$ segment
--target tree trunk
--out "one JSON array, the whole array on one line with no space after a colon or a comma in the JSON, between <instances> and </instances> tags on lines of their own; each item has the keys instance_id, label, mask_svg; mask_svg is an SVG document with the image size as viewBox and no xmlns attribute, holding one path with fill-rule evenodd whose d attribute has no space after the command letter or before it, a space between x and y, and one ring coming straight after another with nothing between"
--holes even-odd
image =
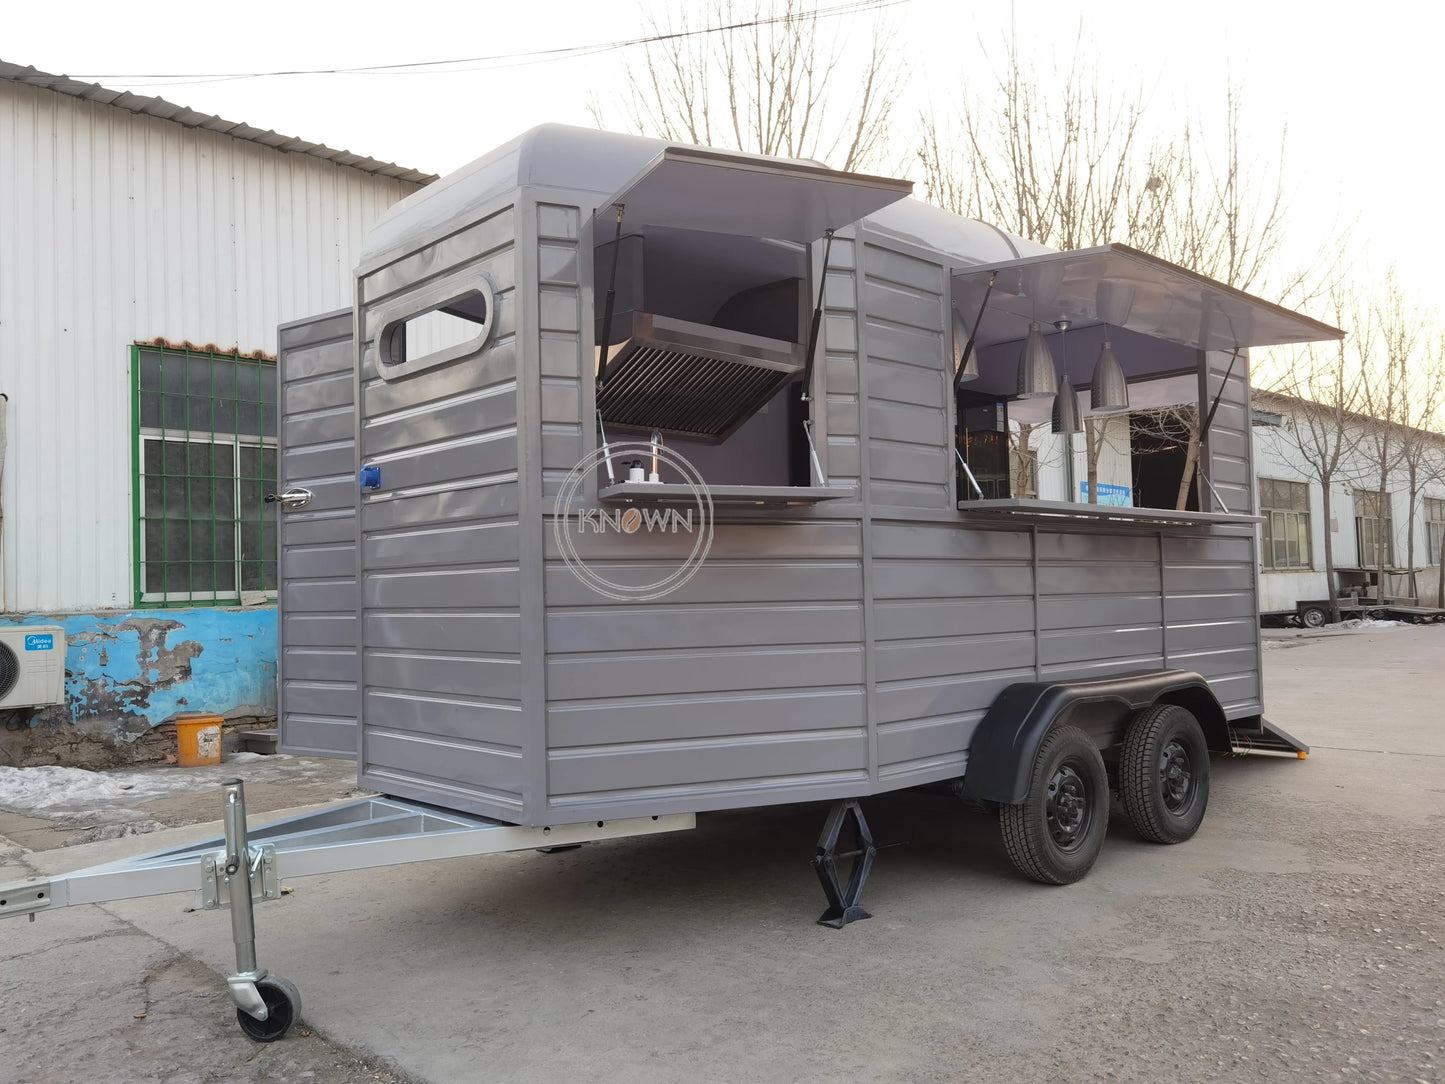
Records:
<instances>
[{"instance_id":1,"label":"tree trunk","mask_svg":"<svg viewBox=\"0 0 1445 1084\"><path fill-rule=\"evenodd\" d=\"M1393 517L1387 519L1385 515L1387 497L1385 476L1382 471L1380 488L1377 497L1377 524L1376 539L1377 569L1376 606L1383 606L1385 597L1387 556L1393 545ZM1387 535L1384 529L1387 522L1389 526Z\"/></svg>"},{"instance_id":2,"label":"tree trunk","mask_svg":"<svg viewBox=\"0 0 1445 1084\"><path fill-rule=\"evenodd\" d=\"M1086 468L1088 491L1088 503L1095 505L1099 504L1098 483L1098 463L1102 438L1102 429L1093 416L1084 419L1086 430Z\"/></svg>"},{"instance_id":3,"label":"tree trunk","mask_svg":"<svg viewBox=\"0 0 1445 1084\"><path fill-rule=\"evenodd\" d=\"M1413 458L1408 463L1408 489L1406 527L1407 553L1406 569L1412 604L1419 605L1418 577L1415 568L1414 513L1417 502L1417 465Z\"/></svg>"},{"instance_id":4,"label":"tree trunk","mask_svg":"<svg viewBox=\"0 0 1445 1084\"><path fill-rule=\"evenodd\" d=\"M1331 623L1338 623L1341 619L1333 552L1332 509L1331 487L1332 477L1322 478L1323 515L1324 523L1324 560L1327 583L1327 593Z\"/></svg>"},{"instance_id":5,"label":"tree trunk","mask_svg":"<svg viewBox=\"0 0 1445 1084\"><path fill-rule=\"evenodd\" d=\"M1196 471L1200 449L1200 439L1197 431L1191 430L1185 462L1176 499L1176 511L1186 511L1189 491ZM1201 494L1200 505L1201 510L1205 507Z\"/></svg>"}]
</instances>

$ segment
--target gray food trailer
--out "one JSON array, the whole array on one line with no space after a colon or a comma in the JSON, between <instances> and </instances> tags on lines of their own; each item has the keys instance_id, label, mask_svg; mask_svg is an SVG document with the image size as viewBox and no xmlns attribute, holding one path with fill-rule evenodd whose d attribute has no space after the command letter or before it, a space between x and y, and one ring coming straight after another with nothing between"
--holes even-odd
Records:
<instances>
[{"instance_id":1,"label":"gray food trailer","mask_svg":"<svg viewBox=\"0 0 1445 1084\"><path fill-rule=\"evenodd\" d=\"M688 827L697 812L816 800L834 802L814 859L835 926L856 918L874 849L858 800L925 785L997 806L1008 855L1026 876L1061 885L1085 875L1102 846L1112 790L1144 838L1178 843L1194 833L1207 805L1209 751L1304 749L1263 719L1247 349L1336 337L1338 331L1121 245L1058 253L909 199L910 183L581 129L544 125L400 202L373 230L355 280L354 309L283 326L280 336L280 726L283 751L356 758L360 784L385 796L250 834L238 785L227 790L227 837L0 899L4 913L196 885L208 906L232 902L239 972L230 980L242 1027L258 1040L279 1037L296 1014L295 989L257 968L249 900L274 895L283 876ZM1187 391L1204 423L1201 512L1027 499L1007 491L1008 414L1076 429L1079 411L1119 411L1150 390ZM249 870L251 893L229 891Z\"/></svg>"}]
</instances>

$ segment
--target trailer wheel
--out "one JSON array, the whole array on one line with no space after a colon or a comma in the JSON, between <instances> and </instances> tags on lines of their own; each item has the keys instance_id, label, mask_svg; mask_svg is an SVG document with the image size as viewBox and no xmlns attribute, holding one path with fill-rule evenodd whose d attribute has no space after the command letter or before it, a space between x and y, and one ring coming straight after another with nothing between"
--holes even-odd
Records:
<instances>
[{"instance_id":1,"label":"trailer wheel","mask_svg":"<svg viewBox=\"0 0 1445 1084\"><path fill-rule=\"evenodd\" d=\"M1321 606L1307 606L1299 614L1300 621L1305 627L1315 629L1322 627L1327 622L1328 614Z\"/></svg>"},{"instance_id":2,"label":"trailer wheel","mask_svg":"<svg viewBox=\"0 0 1445 1084\"><path fill-rule=\"evenodd\" d=\"M1044 737L1035 759L1027 797L1022 803L1001 805L1000 818L1003 838L1009 858L1021 873L1041 883L1061 885L1074 882L1086 875L1097 859L1105 838L1109 809L1109 785L1102 755L1085 733L1073 726L1056 726Z\"/></svg>"},{"instance_id":3,"label":"trailer wheel","mask_svg":"<svg viewBox=\"0 0 1445 1084\"><path fill-rule=\"evenodd\" d=\"M258 1020L241 1009L236 1010L238 1022L243 1032L252 1040L263 1043L273 1042L283 1037L300 1015L301 1001L297 988L289 981L278 976L269 976L256 982L257 989L265 1003L268 1013L267 1020Z\"/></svg>"},{"instance_id":4,"label":"trailer wheel","mask_svg":"<svg viewBox=\"0 0 1445 1084\"><path fill-rule=\"evenodd\" d=\"M1179 705L1157 704L1135 714L1126 732L1119 768L1120 798L1131 824L1144 840L1164 844L1184 842L1195 834L1205 814L1209 793L1209 754L1204 735L1194 715Z\"/></svg>"}]
</instances>

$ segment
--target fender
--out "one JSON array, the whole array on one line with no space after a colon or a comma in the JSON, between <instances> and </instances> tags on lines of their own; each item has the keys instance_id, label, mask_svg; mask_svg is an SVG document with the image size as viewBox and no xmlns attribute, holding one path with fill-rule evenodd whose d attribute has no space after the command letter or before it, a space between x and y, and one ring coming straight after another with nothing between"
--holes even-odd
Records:
<instances>
[{"instance_id":1,"label":"fender","mask_svg":"<svg viewBox=\"0 0 1445 1084\"><path fill-rule=\"evenodd\" d=\"M1211 749L1229 751L1229 736L1224 712L1202 675L1184 670L1152 670L1088 679L1042 683L1015 683L1000 692L973 734L961 792L962 797L1017 805L1027 798L1029 779L1039 745L1050 728L1060 719L1077 723L1089 731L1102 751L1121 740L1128 719L1136 712L1157 703L1175 703L1191 711L1199 721Z\"/></svg>"}]
</instances>

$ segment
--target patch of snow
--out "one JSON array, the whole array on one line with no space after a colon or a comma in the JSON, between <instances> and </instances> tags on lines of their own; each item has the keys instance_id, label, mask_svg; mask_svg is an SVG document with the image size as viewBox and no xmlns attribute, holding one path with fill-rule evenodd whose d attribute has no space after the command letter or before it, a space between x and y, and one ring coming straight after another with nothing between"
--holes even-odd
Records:
<instances>
[{"instance_id":1,"label":"patch of snow","mask_svg":"<svg viewBox=\"0 0 1445 1084\"><path fill-rule=\"evenodd\" d=\"M193 780L152 772L122 772L104 773L72 768L50 766L23 768L0 766L0 808L22 813L42 810L69 809L144 800L191 787Z\"/></svg>"}]
</instances>

